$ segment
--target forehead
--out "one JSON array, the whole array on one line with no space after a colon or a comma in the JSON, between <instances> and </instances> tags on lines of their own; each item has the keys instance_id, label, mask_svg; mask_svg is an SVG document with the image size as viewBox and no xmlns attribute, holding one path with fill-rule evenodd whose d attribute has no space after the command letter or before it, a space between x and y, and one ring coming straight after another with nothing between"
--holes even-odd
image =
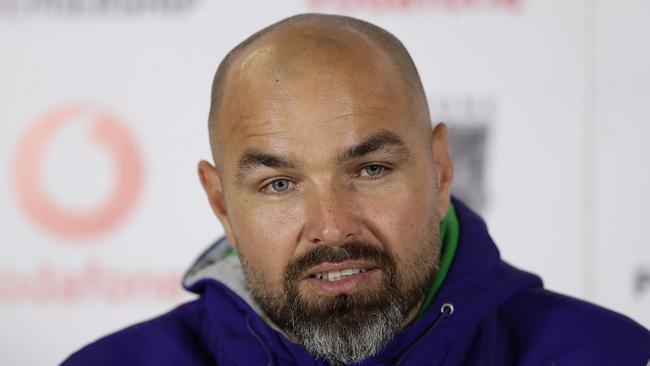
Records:
<instances>
[{"instance_id":1,"label":"forehead","mask_svg":"<svg viewBox=\"0 0 650 366\"><path fill-rule=\"evenodd\" d=\"M240 55L228 74L224 91L219 120L219 155L228 161L249 147L299 154L312 154L316 146L325 144L329 146L351 144L356 140L379 130L389 130L405 136L414 130L416 114L412 110L411 96L399 70L390 57L366 38L345 31L310 27L267 37Z\"/></svg>"}]
</instances>

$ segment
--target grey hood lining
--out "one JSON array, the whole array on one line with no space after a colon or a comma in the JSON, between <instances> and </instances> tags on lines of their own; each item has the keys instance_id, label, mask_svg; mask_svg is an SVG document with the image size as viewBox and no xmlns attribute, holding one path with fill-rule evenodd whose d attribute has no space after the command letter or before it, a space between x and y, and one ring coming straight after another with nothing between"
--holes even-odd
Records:
<instances>
[{"instance_id":1,"label":"grey hood lining","mask_svg":"<svg viewBox=\"0 0 650 366\"><path fill-rule=\"evenodd\" d=\"M286 334L276 325L271 321L253 298L247 281L245 277L239 256L233 254L234 250L225 237L220 239L197 259L184 276L183 285L186 288L190 288L201 280L210 279L222 283L242 299L271 327L275 330L286 336Z\"/></svg>"}]
</instances>

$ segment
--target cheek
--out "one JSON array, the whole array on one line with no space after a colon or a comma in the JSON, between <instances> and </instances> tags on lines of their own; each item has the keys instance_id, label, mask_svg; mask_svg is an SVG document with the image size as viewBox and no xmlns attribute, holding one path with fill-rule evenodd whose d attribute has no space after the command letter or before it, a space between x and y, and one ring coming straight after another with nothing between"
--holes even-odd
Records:
<instances>
[{"instance_id":1,"label":"cheek","mask_svg":"<svg viewBox=\"0 0 650 366\"><path fill-rule=\"evenodd\" d=\"M432 181L424 179L417 180L413 179L404 179L391 186L390 192L365 198L364 218L368 223L368 227L375 231L375 235L393 254L398 262L409 261L418 251L422 250L422 245L429 245L431 228L436 218L436 207L435 188Z\"/></svg>"},{"instance_id":2,"label":"cheek","mask_svg":"<svg viewBox=\"0 0 650 366\"><path fill-rule=\"evenodd\" d=\"M240 249L246 257L250 264L260 271L266 280L278 284L283 281L284 269L294 255L296 248L296 242L299 232L301 212L298 208L287 205L283 205L276 203L246 202L237 212L234 222L233 229L238 240Z\"/></svg>"}]
</instances>

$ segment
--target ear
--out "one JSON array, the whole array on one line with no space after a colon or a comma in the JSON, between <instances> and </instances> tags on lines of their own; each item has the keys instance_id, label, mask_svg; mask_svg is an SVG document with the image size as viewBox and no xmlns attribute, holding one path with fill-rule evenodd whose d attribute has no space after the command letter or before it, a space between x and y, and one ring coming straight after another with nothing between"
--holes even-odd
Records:
<instances>
[{"instance_id":1,"label":"ear","mask_svg":"<svg viewBox=\"0 0 650 366\"><path fill-rule=\"evenodd\" d=\"M441 218L445 217L448 211L451 199L451 188L454 170L453 163L448 147L448 128L444 123L440 123L435 126L432 135L432 149L436 172L436 185L438 189L439 214Z\"/></svg>"},{"instance_id":2,"label":"ear","mask_svg":"<svg viewBox=\"0 0 650 366\"><path fill-rule=\"evenodd\" d=\"M201 160L198 165L198 172L199 178L213 211L223 226L225 235L232 246L236 245L233 234L225 202L221 180L216 170L215 166L204 160Z\"/></svg>"}]
</instances>

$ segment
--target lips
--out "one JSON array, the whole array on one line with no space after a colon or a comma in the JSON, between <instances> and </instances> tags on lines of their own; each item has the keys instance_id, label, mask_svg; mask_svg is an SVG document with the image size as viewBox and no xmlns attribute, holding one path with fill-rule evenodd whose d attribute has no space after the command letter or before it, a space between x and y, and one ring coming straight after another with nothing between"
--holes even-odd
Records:
<instances>
[{"instance_id":1,"label":"lips","mask_svg":"<svg viewBox=\"0 0 650 366\"><path fill-rule=\"evenodd\" d=\"M338 263L324 263L314 267L307 271L303 279L314 278L316 279L334 281L342 278L360 273L364 273L377 267L372 263L364 261L345 261Z\"/></svg>"},{"instance_id":2,"label":"lips","mask_svg":"<svg viewBox=\"0 0 650 366\"><path fill-rule=\"evenodd\" d=\"M372 263L360 261L347 261L339 263L325 263L311 268L305 275L303 279L303 283L312 289L322 294L333 296L349 295L354 293L371 283L380 272L377 266Z\"/></svg>"},{"instance_id":3,"label":"lips","mask_svg":"<svg viewBox=\"0 0 650 366\"><path fill-rule=\"evenodd\" d=\"M368 269L353 268L345 269L341 271L330 271L318 273L312 276L315 278L332 281L337 281L345 277L358 274L359 273L365 273Z\"/></svg>"}]
</instances>

